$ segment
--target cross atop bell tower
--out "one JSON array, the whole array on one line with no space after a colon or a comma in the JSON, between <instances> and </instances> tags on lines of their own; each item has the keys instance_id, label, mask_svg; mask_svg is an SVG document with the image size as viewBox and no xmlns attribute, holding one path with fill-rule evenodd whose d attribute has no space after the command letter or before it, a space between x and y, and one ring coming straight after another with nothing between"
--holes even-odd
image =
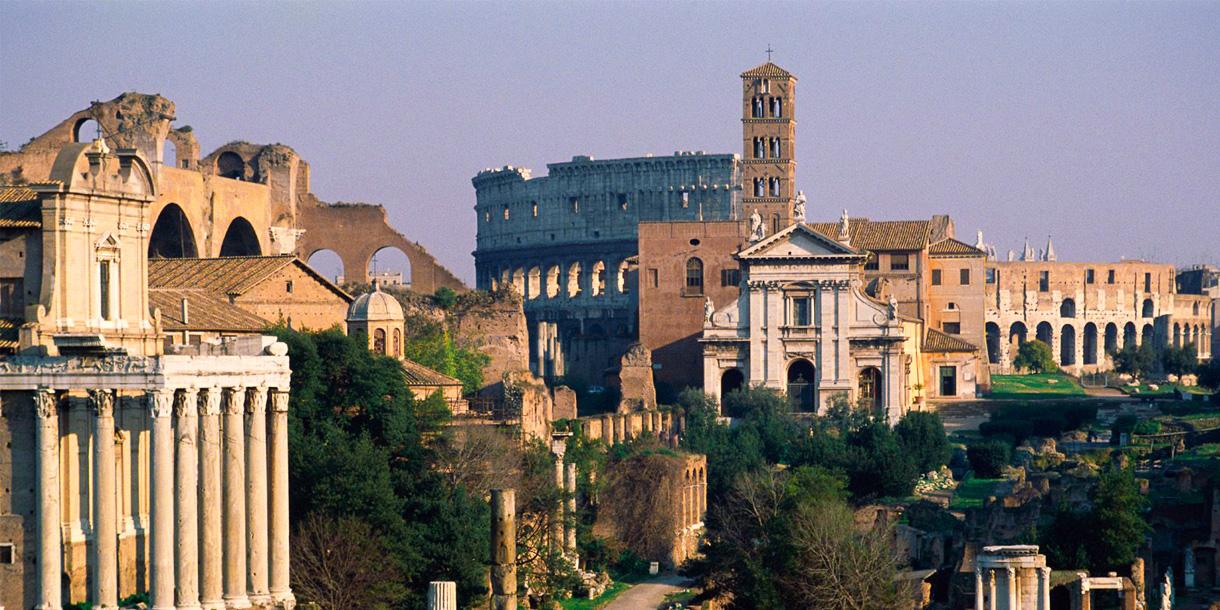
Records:
<instances>
[{"instance_id":1,"label":"cross atop bell tower","mask_svg":"<svg viewBox=\"0 0 1220 610\"><path fill-rule=\"evenodd\" d=\"M797 78L769 60L774 49L767 47L768 61L741 74L743 98L743 170L742 175L743 201L743 218L758 209L767 224L768 233L773 233L790 224L795 195L795 89Z\"/></svg>"}]
</instances>

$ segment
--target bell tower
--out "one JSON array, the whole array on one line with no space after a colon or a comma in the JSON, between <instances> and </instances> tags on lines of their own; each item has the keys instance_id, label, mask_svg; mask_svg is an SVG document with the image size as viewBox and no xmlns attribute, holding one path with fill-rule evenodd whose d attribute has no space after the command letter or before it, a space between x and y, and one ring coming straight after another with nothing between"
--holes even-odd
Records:
<instances>
[{"instance_id":1,"label":"bell tower","mask_svg":"<svg viewBox=\"0 0 1220 610\"><path fill-rule=\"evenodd\" d=\"M795 89L797 78L769 60L763 64L741 74L742 81L743 165L742 180L743 200L742 217L747 217L757 208L770 235L792 222L792 208L796 197L795 182Z\"/></svg>"}]
</instances>

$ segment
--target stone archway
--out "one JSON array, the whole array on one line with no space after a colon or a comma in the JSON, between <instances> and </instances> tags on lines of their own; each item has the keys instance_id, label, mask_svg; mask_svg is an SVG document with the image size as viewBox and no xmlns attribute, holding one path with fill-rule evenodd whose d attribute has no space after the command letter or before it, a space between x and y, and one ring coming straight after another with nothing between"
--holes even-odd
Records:
<instances>
[{"instance_id":1,"label":"stone archway","mask_svg":"<svg viewBox=\"0 0 1220 610\"><path fill-rule=\"evenodd\" d=\"M1096 365L1098 361L1097 349L1098 345L1098 334L1096 325L1090 321L1084 328L1082 345L1083 349L1082 358L1083 365Z\"/></svg>"},{"instance_id":2,"label":"stone archway","mask_svg":"<svg viewBox=\"0 0 1220 610\"><path fill-rule=\"evenodd\" d=\"M734 391L741 389L744 385L744 374L737 368L732 368L723 372L720 383L720 399L723 401L728 394Z\"/></svg>"},{"instance_id":3,"label":"stone archway","mask_svg":"<svg viewBox=\"0 0 1220 610\"><path fill-rule=\"evenodd\" d=\"M182 208L175 203L170 203L161 210L151 232L147 252L147 258L193 258L198 257L198 250L190 222Z\"/></svg>"},{"instance_id":4,"label":"stone archway","mask_svg":"<svg viewBox=\"0 0 1220 610\"><path fill-rule=\"evenodd\" d=\"M989 364L999 364L1001 360L1000 329L997 323L991 322L987 322L985 326L986 344Z\"/></svg>"},{"instance_id":5,"label":"stone archway","mask_svg":"<svg viewBox=\"0 0 1220 610\"><path fill-rule=\"evenodd\" d=\"M1076 345L1076 331L1074 326L1067 324L1061 328L1060 343L1060 362L1061 366L1071 366L1076 364L1076 355L1075 351Z\"/></svg>"},{"instance_id":6,"label":"stone archway","mask_svg":"<svg viewBox=\"0 0 1220 610\"><path fill-rule=\"evenodd\" d=\"M223 239L220 252L220 257L235 256L260 256L262 252L256 232L250 222L241 216L232 219Z\"/></svg>"},{"instance_id":7,"label":"stone archway","mask_svg":"<svg viewBox=\"0 0 1220 610\"><path fill-rule=\"evenodd\" d=\"M789 364L787 374L787 395L794 411L807 412L817 412L817 380L816 367L806 359L798 358Z\"/></svg>"}]
</instances>

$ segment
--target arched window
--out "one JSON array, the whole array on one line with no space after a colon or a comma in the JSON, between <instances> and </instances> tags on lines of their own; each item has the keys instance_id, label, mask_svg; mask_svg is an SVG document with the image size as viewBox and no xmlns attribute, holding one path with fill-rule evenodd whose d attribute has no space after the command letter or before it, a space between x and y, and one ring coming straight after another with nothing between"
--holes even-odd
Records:
<instances>
[{"instance_id":1,"label":"arched window","mask_svg":"<svg viewBox=\"0 0 1220 610\"><path fill-rule=\"evenodd\" d=\"M1154 317L1154 305L1152 299L1145 299L1143 302L1141 316L1145 318L1150 318Z\"/></svg>"},{"instance_id":2,"label":"arched window","mask_svg":"<svg viewBox=\"0 0 1220 610\"><path fill-rule=\"evenodd\" d=\"M686 274L685 293L692 295L699 295L703 294L703 273L704 269L702 261L699 258L693 257L686 261Z\"/></svg>"},{"instance_id":3,"label":"arched window","mask_svg":"<svg viewBox=\"0 0 1220 610\"><path fill-rule=\"evenodd\" d=\"M755 178L754 181L754 189L753 189L755 197L761 197L765 196L765 184L763 178Z\"/></svg>"},{"instance_id":4,"label":"arched window","mask_svg":"<svg viewBox=\"0 0 1220 610\"><path fill-rule=\"evenodd\" d=\"M861 402L866 402L873 409L874 413L879 413L882 405L882 379L880 371L874 367L866 367L860 370L858 377L858 395Z\"/></svg>"},{"instance_id":5,"label":"arched window","mask_svg":"<svg viewBox=\"0 0 1220 610\"><path fill-rule=\"evenodd\" d=\"M770 142L771 146L771 158L777 158L777 159L781 157L781 138L775 137L777 138L772 138Z\"/></svg>"},{"instance_id":6,"label":"arched window","mask_svg":"<svg viewBox=\"0 0 1220 610\"><path fill-rule=\"evenodd\" d=\"M769 180L769 192L770 196L775 197L780 196L780 179L777 177L771 177Z\"/></svg>"},{"instance_id":7,"label":"arched window","mask_svg":"<svg viewBox=\"0 0 1220 610\"><path fill-rule=\"evenodd\" d=\"M1194 316L1198 316L1199 314L1200 309L1199 302L1198 304L1197 302L1193 304L1193 312L1192 312Z\"/></svg>"},{"instance_id":8,"label":"arched window","mask_svg":"<svg viewBox=\"0 0 1220 610\"><path fill-rule=\"evenodd\" d=\"M392 355L396 357L402 357L401 344L401 331L398 329L394 329L393 334L393 341L392 346L393 350Z\"/></svg>"},{"instance_id":9,"label":"arched window","mask_svg":"<svg viewBox=\"0 0 1220 610\"><path fill-rule=\"evenodd\" d=\"M1060 309L1060 316L1066 318L1076 318L1076 308L1074 300L1070 298L1067 298L1062 301Z\"/></svg>"},{"instance_id":10,"label":"arched window","mask_svg":"<svg viewBox=\"0 0 1220 610\"><path fill-rule=\"evenodd\" d=\"M752 118L763 118L764 114L763 107L763 98L760 96L755 96L753 100L752 107Z\"/></svg>"},{"instance_id":11,"label":"arched window","mask_svg":"<svg viewBox=\"0 0 1220 610\"><path fill-rule=\"evenodd\" d=\"M374 340L373 349L374 353L381 355L386 355L386 334L384 329L374 329Z\"/></svg>"},{"instance_id":12,"label":"arched window","mask_svg":"<svg viewBox=\"0 0 1220 610\"><path fill-rule=\"evenodd\" d=\"M756 159L760 159L764 158L765 151L764 150L764 139L761 137L755 137L753 142L754 144L754 156Z\"/></svg>"}]
</instances>

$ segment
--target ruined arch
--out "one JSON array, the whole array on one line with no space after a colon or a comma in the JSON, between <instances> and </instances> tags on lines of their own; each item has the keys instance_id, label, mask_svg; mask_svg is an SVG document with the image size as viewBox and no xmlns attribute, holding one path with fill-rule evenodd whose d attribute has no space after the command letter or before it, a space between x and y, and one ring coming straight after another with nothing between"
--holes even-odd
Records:
<instances>
[{"instance_id":1,"label":"ruined arch","mask_svg":"<svg viewBox=\"0 0 1220 610\"><path fill-rule=\"evenodd\" d=\"M1038 324L1036 328L1036 339L1048 345L1048 346L1053 345L1054 335L1054 330L1050 323L1045 321Z\"/></svg>"},{"instance_id":2,"label":"ruined arch","mask_svg":"<svg viewBox=\"0 0 1220 610\"><path fill-rule=\"evenodd\" d=\"M1061 329L1060 340L1060 364L1063 366L1071 366L1076 364L1075 350L1076 344L1076 331L1075 327L1069 324L1064 324Z\"/></svg>"},{"instance_id":3,"label":"ruined arch","mask_svg":"<svg viewBox=\"0 0 1220 610\"><path fill-rule=\"evenodd\" d=\"M78 119L73 126L72 133L72 142L90 142L100 136L100 130L99 123L91 116L86 116Z\"/></svg>"},{"instance_id":4,"label":"ruined arch","mask_svg":"<svg viewBox=\"0 0 1220 610\"><path fill-rule=\"evenodd\" d=\"M1104 349L1105 353L1110 354L1117 352L1119 348L1118 345L1118 328L1116 324L1112 322L1106 325L1104 335Z\"/></svg>"},{"instance_id":5,"label":"ruined arch","mask_svg":"<svg viewBox=\"0 0 1220 610\"><path fill-rule=\"evenodd\" d=\"M220 153L216 159L216 174L222 177L237 180L245 180L246 174L246 161L237 153L231 150Z\"/></svg>"},{"instance_id":6,"label":"ruined arch","mask_svg":"<svg viewBox=\"0 0 1220 610\"><path fill-rule=\"evenodd\" d=\"M390 285L397 281L406 286L410 286L412 282L412 269L409 257L399 248L395 246L383 246L375 251L367 263L366 273L370 279L380 279L382 284Z\"/></svg>"},{"instance_id":7,"label":"ruined arch","mask_svg":"<svg viewBox=\"0 0 1220 610\"><path fill-rule=\"evenodd\" d=\"M1083 350L1082 355L1082 363L1085 365L1096 365L1098 361L1097 349L1098 345L1098 333L1096 325L1090 322L1085 325L1083 334L1082 345Z\"/></svg>"},{"instance_id":8,"label":"ruined arch","mask_svg":"<svg viewBox=\"0 0 1220 610\"><path fill-rule=\"evenodd\" d=\"M230 256L261 256L261 249L258 238L251 223L240 215L231 221L223 239L219 255L223 257Z\"/></svg>"},{"instance_id":9,"label":"ruined arch","mask_svg":"<svg viewBox=\"0 0 1220 610\"><path fill-rule=\"evenodd\" d=\"M551 265L546 272L546 283L545 285L547 298L556 298L560 293L560 267L557 265Z\"/></svg>"},{"instance_id":10,"label":"ruined arch","mask_svg":"<svg viewBox=\"0 0 1220 610\"><path fill-rule=\"evenodd\" d=\"M998 325L994 322L987 322L985 326L985 331L988 360L989 364L998 364L1001 358L1000 329Z\"/></svg>"},{"instance_id":11,"label":"ruined arch","mask_svg":"<svg viewBox=\"0 0 1220 610\"><path fill-rule=\"evenodd\" d=\"M1062 302L1060 308L1060 317L1067 318L1076 318L1076 305L1074 299L1066 298Z\"/></svg>"},{"instance_id":12,"label":"ruined arch","mask_svg":"<svg viewBox=\"0 0 1220 610\"><path fill-rule=\"evenodd\" d=\"M182 208L177 203L170 203L163 208L158 215L150 235L147 252L147 258L193 258L198 257L198 250L191 224Z\"/></svg>"},{"instance_id":13,"label":"ruined arch","mask_svg":"<svg viewBox=\"0 0 1220 610\"><path fill-rule=\"evenodd\" d=\"M167 138L162 141L161 155L161 159L163 166L172 167L178 167L178 163L179 155L177 143L171 139Z\"/></svg>"},{"instance_id":14,"label":"ruined arch","mask_svg":"<svg viewBox=\"0 0 1220 610\"><path fill-rule=\"evenodd\" d=\"M319 249L309 254L307 264L316 271L338 283L341 277L346 282L345 269L342 260L334 250L326 249Z\"/></svg>"}]
</instances>

